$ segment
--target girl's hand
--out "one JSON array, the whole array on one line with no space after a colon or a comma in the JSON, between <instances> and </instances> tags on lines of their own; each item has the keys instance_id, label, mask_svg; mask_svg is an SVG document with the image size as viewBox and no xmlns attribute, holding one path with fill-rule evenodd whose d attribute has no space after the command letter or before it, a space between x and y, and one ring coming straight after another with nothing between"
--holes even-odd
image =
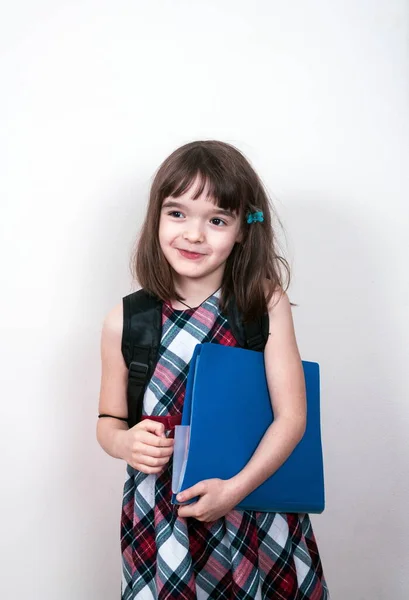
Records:
<instances>
[{"instance_id":1,"label":"girl's hand","mask_svg":"<svg viewBox=\"0 0 409 600\"><path fill-rule=\"evenodd\" d=\"M165 437L164 424L144 419L135 426L128 430L121 432L122 436L121 445L121 457L133 468L147 474L155 474L160 473L168 462L173 452L174 439Z\"/></svg>"},{"instance_id":2,"label":"girl's hand","mask_svg":"<svg viewBox=\"0 0 409 600\"><path fill-rule=\"evenodd\" d=\"M198 483L190 488L177 495L177 500L183 502L191 499L197 496L201 496L198 501L189 505L178 507L178 513L180 517L193 517L200 521L209 522L215 521L224 516L234 508L242 499L233 488L230 480L214 479L209 479Z\"/></svg>"}]
</instances>

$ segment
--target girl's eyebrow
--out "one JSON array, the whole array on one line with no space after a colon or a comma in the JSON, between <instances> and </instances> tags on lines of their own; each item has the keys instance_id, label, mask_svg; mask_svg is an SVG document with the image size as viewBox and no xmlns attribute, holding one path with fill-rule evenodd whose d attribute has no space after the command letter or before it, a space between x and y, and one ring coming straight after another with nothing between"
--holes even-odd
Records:
<instances>
[{"instance_id":1,"label":"girl's eyebrow","mask_svg":"<svg viewBox=\"0 0 409 600\"><path fill-rule=\"evenodd\" d=\"M162 208L174 208L180 210L185 210L186 206L181 203L178 202L173 200L166 200L163 204ZM208 212L213 212L217 214L221 214L231 218L235 218L235 214L232 211L220 208L216 205L213 205L214 207L215 208Z\"/></svg>"}]
</instances>

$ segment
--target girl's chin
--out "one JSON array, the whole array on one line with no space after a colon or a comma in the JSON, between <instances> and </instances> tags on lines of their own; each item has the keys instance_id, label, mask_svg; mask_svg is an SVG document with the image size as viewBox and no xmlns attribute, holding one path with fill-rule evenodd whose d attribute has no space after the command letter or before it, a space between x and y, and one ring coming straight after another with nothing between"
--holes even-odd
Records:
<instances>
[{"instance_id":1,"label":"girl's chin","mask_svg":"<svg viewBox=\"0 0 409 600\"><path fill-rule=\"evenodd\" d=\"M180 266L176 265L172 265L172 268L175 274L180 277L185 277L198 278L205 277L209 274L208 270L200 269L192 267L190 268L184 268Z\"/></svg>"}]
</instances>

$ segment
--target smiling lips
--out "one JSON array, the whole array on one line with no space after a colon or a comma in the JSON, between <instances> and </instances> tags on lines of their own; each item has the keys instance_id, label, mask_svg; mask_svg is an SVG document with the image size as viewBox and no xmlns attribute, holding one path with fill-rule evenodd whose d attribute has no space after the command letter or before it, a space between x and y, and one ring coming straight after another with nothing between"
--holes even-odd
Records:
<instances>
[{"instance_id":1,"label":"smiling lips","mask_svg":"<svg viewBox=\"0 0 409 600\"><path fill-rule=\"evenodd\" d=\"M190 260L197 260L206 255L203 255L205 254L195 252L185 251L187 250L178 249L179 253L185 258L189 259Z\"/></svg>"}]
</instances>

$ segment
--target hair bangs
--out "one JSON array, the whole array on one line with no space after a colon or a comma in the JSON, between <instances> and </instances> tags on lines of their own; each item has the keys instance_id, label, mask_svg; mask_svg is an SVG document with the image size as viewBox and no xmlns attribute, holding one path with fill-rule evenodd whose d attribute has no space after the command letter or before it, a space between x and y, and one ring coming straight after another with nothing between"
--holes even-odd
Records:
<instances>
[{"instance_id":1,"label":"hair bangs","mask_svg":"<svg viewBox=\"0 0 409 600\"><path fill-rule=\"evenodd\" d=\"M221 173L210 168L202 167L194 169L176 169L163 183L160 193L161 201L168 197L178 198L192 190L193 192L191 199L196 200L203 194L211 201L220 208L231 212L237 214L243 213L248 203L246 196L241 187L228 173Z\"/></svg>"}]
</instances>

